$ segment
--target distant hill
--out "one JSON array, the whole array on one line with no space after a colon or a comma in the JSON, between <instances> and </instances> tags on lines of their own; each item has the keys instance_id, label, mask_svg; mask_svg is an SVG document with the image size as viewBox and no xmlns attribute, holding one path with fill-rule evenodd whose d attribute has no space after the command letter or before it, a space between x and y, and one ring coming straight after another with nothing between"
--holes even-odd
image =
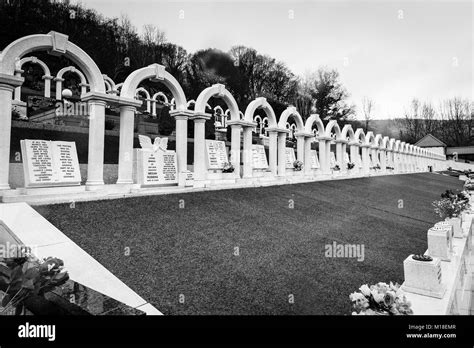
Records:
<instances>
[{"instance_id":1,"label":"distant hill","mask_svg":"<svg viewBox=\"0 0 474 348\"><path fill-rule=\"evenodd\" d=\"M370 120L368 130L373 132L375 134L381 134L390 138L400 138L400 128L397 123L396 119L385 119L383 120ZM365 122L361 121L353 121L349 123L351 123L354 130L358 128L361 128L365 130Z\"/></svg>"}]
</instances>

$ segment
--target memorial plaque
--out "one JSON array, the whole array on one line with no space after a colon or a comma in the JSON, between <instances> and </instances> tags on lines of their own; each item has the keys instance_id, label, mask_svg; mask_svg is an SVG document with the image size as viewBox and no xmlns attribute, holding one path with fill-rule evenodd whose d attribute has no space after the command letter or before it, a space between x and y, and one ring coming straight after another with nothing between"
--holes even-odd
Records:
<instances>
[{"instance_id":1,"label":"memorial plaque","mask_svg":"<svg viewBox=\"0 0 474 348\"><path fill-rule=\"evenodd\" d=\"M334 152L330 152L330 164L331 168L334 168L337 164L337 163L336 159L335 154Z\"/></svg>"},{"instance_id":2,"label":"memorial plaque","mask_svg":"<svg viewBox=\"0 0 474 348\"><path fill-rule=\"evenodd\" d=\"M311 168L314 169L319 169L320 167L319 161L318 159L318 155L316 150L310 150L311 156Z\"/></svg>"},{"instance_id":3,"label":"memorial plaque","mask_svg":"<svg viewBox=\"0 0 474 348\"><path fill-rule=\"evenodd\" d=\"M30 140L26 139L21 141L21 147L24 171L25 183L25 187L40 187L57 186L80 185L81 179L80 170L75 142L36 140Z\"/></svg>"},{"instance_id":4,"label":"memorial plaque","mask_svg":"<svg viewBox=\"0 0 474 348\"><path fill-rule=\"evenodd\" d=\"M256 169L266 169L268 168L268 164L265 151L265 147L262 145L252 145L252 158L253 168Z\"/></svg>"},{"instance_id":5,"label":"memorial plaque","mask_svg":"<svg viewBox=\"0 0 474 348\"><path fill-rule=\"evenodd\" d=\"M208 168L212 170L223 169L225 163L229 162L227 152L224 141L206 140L206 152L207 156Z\"/></svg>"},{"instance_id":6,"label":"memorial plaque","mask_svg":"<svg viewBox=\"0 0 474 348\"><path fill-rule=\"evenodd\" d=\"M293 164L296 160L295 152L293 148L290 148L286 147L285 149L286 167L288 169L294 169L294 165Z\"/></svg>"},{"instance_id":7,"label":"memorial plaque","mask_svg":"<svg viewBox=\"0 0 474 348\"><path fill-rule=\"evenodd\" d=\"M144 186L170 184L178 184L177 160L175 151L165 150L167 151L149 151L141 149L136 149L137 163L137 183Z\"/></svg>"}]
</instances>

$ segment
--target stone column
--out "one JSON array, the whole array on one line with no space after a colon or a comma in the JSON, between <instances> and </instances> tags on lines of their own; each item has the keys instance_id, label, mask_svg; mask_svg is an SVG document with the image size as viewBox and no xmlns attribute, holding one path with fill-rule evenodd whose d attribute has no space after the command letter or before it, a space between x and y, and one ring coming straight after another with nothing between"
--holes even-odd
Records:
<instances>
[{"instance_id":1,"label":"stone column","mask_svg":"<svg viewBox=\"0 0 474 348\"><path fill-rule=\"evenodd\" d=\"M13 92L15 88L20 86L23 82L23 78L16 76L12 76L0 74L0 190L6 190L10 188L9 183L10 150L11 132L12 110L12 102Z\"/></svg>"},{"instance_id":2,"label":"stone column","mask_svg":"<svg viewBox=\"0 0 474 348\"><path fill-rule=\"evenodd\" d=\"M305 158L305 135L300 134L296 134L297 142L297 160L301 161L306 167Z\"/></svg>"},{"instance_id":3,"label":"stone column","mask_svg":"<svg viewBox=\"0 0 474 348\"><path fill-rule=\"evenodd\" d=\"M386 150L382 149L380 151L380 156L381 168L382 172L386 172L387 171L386 167L387 165L386 154Z\"/></svg>"},{"instance_id":4,"label":"stone column","mask_svg":"<svg viewBox=\"0 0 474 348\"><path fill-rule=\"evenodd\" d=\"M311 144L314 137L310 136L306 136L304 139L304 172L306 176L312 176L312 168L311 149Z\"/></svg>"},{"instance_id":5,"label":"stone column","mask_svg":"<svg viewBox=\"0 0 474 348\"><path fill-rule=\"evenodd\" d=\"M136 108L134 106L126 105L122 105L120 108L120 127L119 150L118 177L117 184L133 184L133 153L134 131L134 124Z\"/></svg>"},{"instance_id":6,"label":"stone column","mask_svg":"<svg viewBox=\"0 0 474 348\"><path fill-rule=\"evenodd\" d=\"M243 178L253 178L253 169L252 138L252 126L247 126L243 128Z\"/></svg>"},{"instance_id":7,"label":"stone column","mask_svg":"<svg viewBox=\"0 0 474 348\"><path fill-rule=\"evenodd\" d=\"M370 165L369 152L370 148L369 145L362 145L362 155L363 173L365 175L369 175L370 171Z\"/></svg>"},{"instance_id":8,"label":"stone column","mask_svg":"<svg viewBox=\"0 0 474 348\"><path fill-rule=\"evenodd\" d=\"M56 83L56 100L62 100L62 82L65 80L62 78L57 78L58 77L54 78L54 80Z\"/></svg>"},{"instance_id":9,"label":"stone column","mask_svg":"<svg viewBox=\"0 0 474 348\"><path fill-rule=\"evenodd\" d=\"M340 144L342 145L342 150L341 165L341 169L342 171L347 173L348 171L347 164L344 159L345 155L345 154L347 151L347 143L348 142L344 141Z\"/></svg>"},{"instance_id":10,"label":"stone column","mask_svg":"<svg viewBox=\"0 0 474 348\"><path fill-rule=\"evenodd\" d=\"M92 99L88 101L89 107L89 138L88 161L87 180L86 185L89 189L93 189L94 186L104 185L103 176L104 152L105 122L105 112L106 102L99 99Z\"/></svg>"},{"instance_id":11,"label":"stone column","mask_svg":"<svg viewBox=\"0 0 474 348\"><path fill-rule=\"evenodd\" d=\"M206 120L210 119L210 115L203 113L196 113L192 118L194 121L194 179L197 181L201 181L206 179L206 173L205 140L205 124Z\"/></svg>"},{"instance_id":12,"label":"stone column","mask_svg":"<svg viewBox=\"0 0 474 348\"><path fill-rule=\"evenodd\" d=\"M188 111L174 110L170 112L170 116L175 118L176 126L176 151L178 170L178 174L187 170L187 153L188 137L187 133L188 125L188 120L192 113Z\"/></svg>"},{"instance_id":13,"label":"stone column","mask_svg":"<svg viewBox=\"0 0 474 348\"><path fill-rule=\"evenodd\" d=\"M343 150L343 146L345 146L344 140L338 140L340 139L336 140L336 155L335 153L336 158L336 162L339 164L341 173L347 171L347 166L344 166Z\"/></svg>"},{"instance_id":14,"label":"stone column","mask_svg":"<svg viewBox=\"0 0 474 348\"><path fill-rule=\"evenodd\" d=\"M353 142L349 144L350 146L350 161L355 165L353 169L354 172L359 172L360 170L358 167L357 161L359 150L359 143L357 142Z\"/></svg>"},{"instance_id":15,"label":"stone column","mask_svg":"<svg viewBox=\"0 0 474 348\"><path fill-rule=\"evenodd\" d=\"M319 150L319 158L320 166L322 174L326 174L330 173L329 162L329 158L327 158L326 147L327 142L325 138L319 137L317 137Z\"/></svg>"},{"instance_id":16,"label":"stone column","mask_svg":"<svg viewBox=\"0 0 474 348\"><path fill-rule=\"evenodd\" d=\"M326 140L326 144L325 148L326 152L325 158L326 162L326 172L327 174L331 174L332 172L330 160L332 139L330 140Z\"/></svg>"},{"instance_id":17,"label":"stone column","mask_svg":"<svg viewBox=\"0 0 474 348\"><path fill-rule=\"evenodd\" d=\"M285 176L286 174L286 141L287 133L285 132L279 132L278 135L278 176Z\"/></svg>"},{"instance_id":18,"label":"stone column","mask_svg":"<svg viewBox=\"0 0 474 348\"><path fill-rule=\"evenodd\" d=\"M45 86L44 96L47 98L50 98L51 94L51 81L53 78L53 77L49 75L45 75L41 78L44 80Z\"/></svg>"},{"instance_id":19,"label":"stone column","mask_svg":"<svg viewBox=\"0 0 474 348\"><path fill-rule=\"evenodd\" d=\"M234 173L237 178L240 178L240 150L241 139L242 125L240 124L231 124L231 142L230 161L234 167Z\"/></svg>"},{"instance_id":20,"label":"stone column","mask_svg":"<svg viewBox=\"0 0 474 348\"><path fill-rule=\"evenodd\" d=\"M277 168L278 150L278 131L274 129L272 130L267 129L269 136L269 167L271 171L273 176L277 176L278 174Z\"/></svg>"},{"instance_id":21,"label":"stone column","mask_svg":"<svg viewBox=\"0 0 474 348\"><path fill-rule=\"evenodd\" d=\"M15 88L14 95L14 100L17 101L21 101L21 86L19 86ZM15 72L15 77L20 78L21 78L21 76L24 71L25 70L20 69L16 69Z\"/></svg>"},{"instance_id":22,"label":"stone column","mask_svg":"<svg viewBox=\"0 0 474 348\"><path fill-rule=\"evenodd\" d=\"M85 95L87 92L87 87L89 87L89 84L80 83L79 85L81 88L81 97Z\"/></svg>"}]
</instances>

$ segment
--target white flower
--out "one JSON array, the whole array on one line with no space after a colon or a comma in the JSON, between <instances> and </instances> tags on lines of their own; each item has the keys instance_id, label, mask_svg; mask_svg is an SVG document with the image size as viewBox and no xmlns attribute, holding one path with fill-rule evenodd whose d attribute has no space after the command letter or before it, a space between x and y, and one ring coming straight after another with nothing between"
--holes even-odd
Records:
<instances>
[{"instance_id":1,"label":"white flower","mask_svg":"<svg viewBox=\"0 0 474 348\"><path fill-rule=\"evenodd\" d=\"M367 297L370 296L371 292L371 291L367 284L363 284L365 285L362 285L359 289L363 295Z\"/></svg>"}]
</instances>

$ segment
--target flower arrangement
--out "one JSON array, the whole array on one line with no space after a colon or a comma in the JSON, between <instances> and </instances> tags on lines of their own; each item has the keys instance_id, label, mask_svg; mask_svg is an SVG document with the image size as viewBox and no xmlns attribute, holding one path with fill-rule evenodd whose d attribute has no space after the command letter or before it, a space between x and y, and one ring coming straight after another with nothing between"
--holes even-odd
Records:
<instances>
[{"instance_id":1,"label":"flower arrangement","mask_svg":"<svg viewBox=\"0 0 474 348\"><path fill-rule=\"evenodd\" d=\"M443 219L459 217L463 211L470 208L469 197L467 193L459 191L448 190L441 194L441 199L433 202L432 204L436 213Z\"/></svg>"},{"instance_id":2,"label":"flower arrangement","mask_svg":"<svg viewBox=\"0 0 474 348\"><path fill-rule=\"evenodd\" d=\"M50 257L40 260L28 252L20 257L5 259L0 259L0 287L5 293L1 303L0 313L14 307L17 313L21 313L24 301L31 296L44 296L44 294L65 283L69 278L68 272L64 270L64 265L63 261L57 258Z\"/></svg>"},{"instance_id":3,"label":"flower arrangement","mask_svg":"<svg viewBox=\"0 0 474 348\"><path fill-rule=\"evenodd\" d=\"M371 167L371 169L373 169L380 170L381 168L379 164L378 164L375 166Z\"/></svg>"},{"instance_id":4,"label":"flower arrangement","mask_svg":"<svg viewBox=\"0 0 474 348\"><path fill-rule=\"evenodd\" d=\"M349 296L355 311L352 312L352 315L409 315L413 314L411 307L411 303L407 300L404 292L400 289L400 285L391 283L389 284L381 282L369 287L367 284L363 285L359 288L359 292L354 292Z\"/></svg>"},{"instance_id":5,"label":"flower arrangement","mask_svg":"<svg viewBox=\"0 0 474 348\"><path fill-rule=\"evenodd\" d=\"M464 188L465 190L469 191L474 190L474 180L470 178L469 178L465 181Z\"/></svg>"},{"instance_id":6,"label":"flower arrangement","mask_svg":"<svg viewBox=\"0 0 474 348\"><path fill-rule=\"evenodd\" d=\"M294 169L297 171L301 171L303 167L303 162L298 160L297 160L293 162Z\"/></svg>"},{"instance_id":7,"label":"flower arrangement","mask_svg":"<svg viewBox=\"0 0 474 348\"><path fill-rule=\"evenodd\" d=\"M388 166L385 168L389 170L394 170L394 167Z\"/></svg>"},{"instance_id":8,"label":"flower arrangement","mask_svg":"<svg viewBox=\"0 0 474 348\"><path fill-rule=\"evenodd\" d=\"M227 162L226 164L225 162L222 170L223 173L230 173L234 172L235 169L231 162Z\"/></svg>"},{"instance_id":9,"label":"flower arrangement","mask_svg":"<svg viewBox=\"0 0 474 348\"><path fill-rule=\"evenodd\" d=\"M338 164L336 164L332 169L335 171L340 171L340 168Z\"/></svg>"},{"instance_id":10,"label":"flower arrangement","mask_svg":"<svg viewBox=\"0 0 474 348\"><path fill-rule=\"evenodd\" d=\"M355 163L351 162L348 162L347 165L347 169L350 170L354 168L355 167Z\"/></svg>"}]
</instances>

